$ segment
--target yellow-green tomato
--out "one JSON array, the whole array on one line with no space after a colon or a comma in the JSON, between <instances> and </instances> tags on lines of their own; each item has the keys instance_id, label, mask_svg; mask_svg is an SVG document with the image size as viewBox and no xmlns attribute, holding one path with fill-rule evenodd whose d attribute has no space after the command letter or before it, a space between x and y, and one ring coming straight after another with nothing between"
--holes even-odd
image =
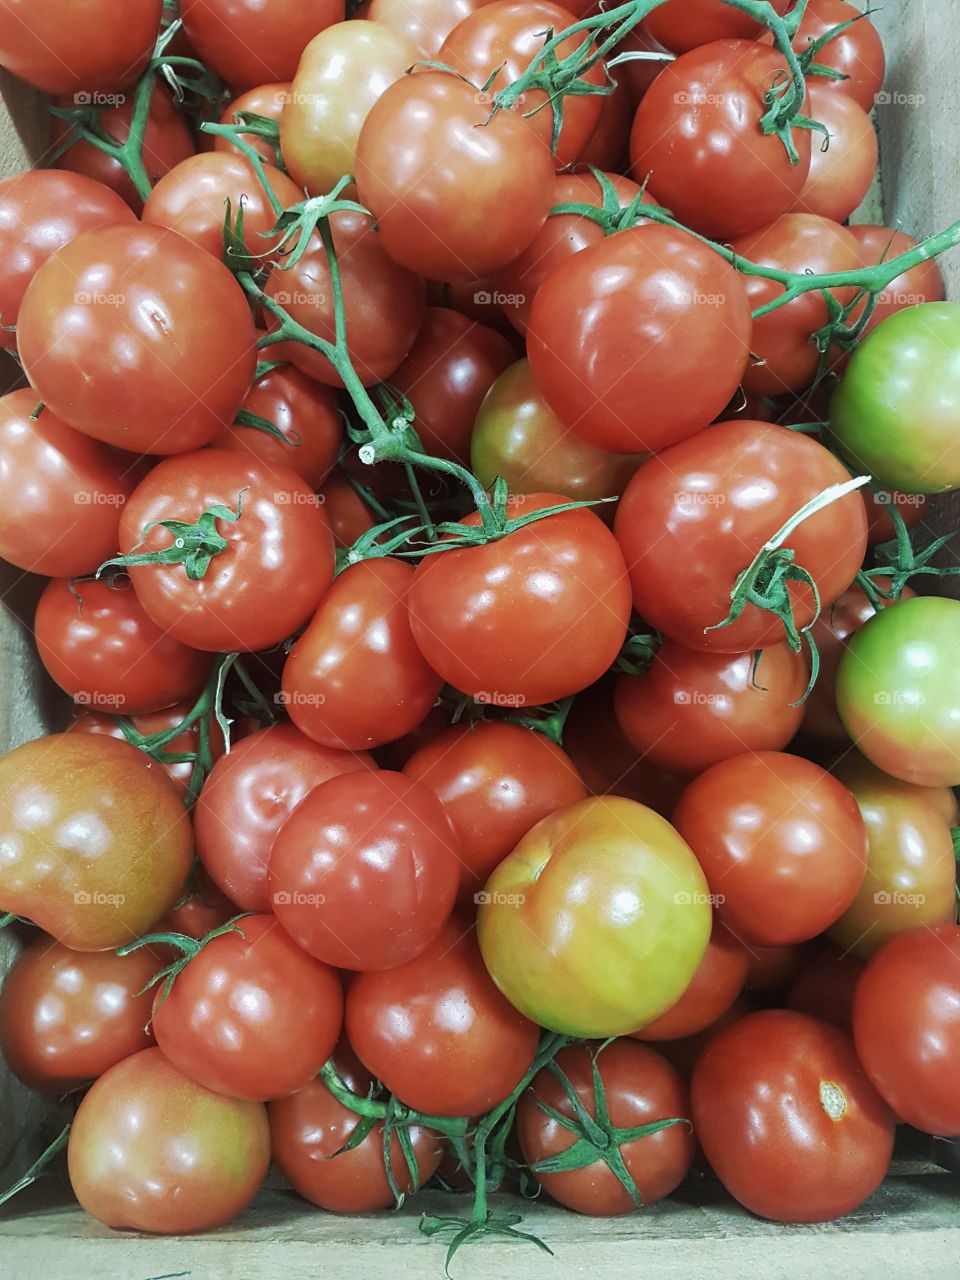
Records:
<instances>
[{"instance_id":1,"label":"yellow-green tomato","mask_svg":"<svg viewBox=\"0 0 960 1280\"><path fill-rule=\"evenodd\" d=\"M495 982L519 1011L550 1030L585 1038L621 1035L648 1024L676 1003L695 975L708 945L713 917L707 881L691 849L668 822L646 806L619 796L593 797L547 817L531 830L489 878L478 910L478 938L485 963Z\"/></svg>"}]
</instances>

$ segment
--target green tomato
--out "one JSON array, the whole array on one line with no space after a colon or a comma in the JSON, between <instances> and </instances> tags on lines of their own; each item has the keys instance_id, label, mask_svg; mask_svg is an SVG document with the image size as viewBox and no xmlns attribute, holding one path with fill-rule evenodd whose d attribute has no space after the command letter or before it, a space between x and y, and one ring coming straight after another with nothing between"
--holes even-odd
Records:
<instances>
[{"instance_id":1,"label":"green tomato","mask_svg":"<svg viewBox=\"0 0 960 1280\"><path fill-rule=\"evenodd\" d=\"M536 825L494 871L479 899L478 936L483 958L494 981L519 1011L548 1029L582 1038L602 1038L624 1034L649 1024L677 1002L691 982L705 954L711 932L713 914L707 881L690 847L667 821L645 806L620 796L591 797L549 816Z\"/></svg>"},{"instance_id":2,"label":"green tomato","mask_svg":"<svg viewBox=\"0 0 960 1280\"><path fill-rule=\"evenodd\" d=\"M839 667L836 690L838 712L849 735L864 755L886 774L921 786L938 787L960 785L960 601L936 597L915 597L886 607L853 637Z\"/></svg>"},{"instance_id":3,"label":"green tomato","mask_svg":"<svg viewBox=\"0 0 960 1280\"><path fill-rule=\"evenodd\" d=\"M908 307L885 318L858 347L830 404L830 427L844 454L886 488L908 493L934 493L960 488L960 303L938 302Z\"/></svg>"}]
</instances>

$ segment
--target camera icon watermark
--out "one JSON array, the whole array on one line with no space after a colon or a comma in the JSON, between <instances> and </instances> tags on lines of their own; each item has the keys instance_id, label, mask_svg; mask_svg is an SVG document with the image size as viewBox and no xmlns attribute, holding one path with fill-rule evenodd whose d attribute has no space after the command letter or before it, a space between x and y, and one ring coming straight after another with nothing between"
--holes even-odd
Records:
<instances>
[{"instance_id":1,"label":"camera icon watermark","mask_svg":"<svg viewBox=\"0 0 960 1280\"><path fill-rule=\"evenodd\" d=\"M73 901L76 906L122 906L126 901L126 896L122 894L112 894L99 891L90 892L80 891L73 894Z\"/></svg>"},{"instance_id":2,"label":"camera icon watermark","mask_svg":"<svg viewBox=\"0 0 960 1280\"><path fill-rule=\"evenodd\" d=\"M273 902L275 906L323 906L327 900L323 894L306 892L298 890L289 891L281 890L274 893Z\"/></svg>"},{"instance_id":3,"label":"camera icon watermark","mask_svg":"<svg viewBox=\"0 0 960 1280\"><path fill-rule=\"evenodd\" d=\"M713 907L721 906L726 900L725 895L699 892L680 891L674 895L673 900L676 905L709 905Z\"/></svg>"},{"instance_id":4,"label":"camera icon watermark","mask_svg":"<svg viewBox=\"0 0 960 1280\"><path fill-rule=\"evenodd\" d=\"M526 900L525 895L520 893L505 893L497 891L485 891L474 894L474 903L479 906L497 906L518 907L523 905Z\"/></svg>"},{"instance_id":5,"label":"camera icon watermark","mask_svg":"<svg viewBox=\"0 0 960 1280\"><path fill-rule=\"evenodd\" d=\"M506 708L518 708L526 705L526 698L522 695L504 692L480 690L474 694L474 701L480 704Z\"/></svg>"}]
</instances>

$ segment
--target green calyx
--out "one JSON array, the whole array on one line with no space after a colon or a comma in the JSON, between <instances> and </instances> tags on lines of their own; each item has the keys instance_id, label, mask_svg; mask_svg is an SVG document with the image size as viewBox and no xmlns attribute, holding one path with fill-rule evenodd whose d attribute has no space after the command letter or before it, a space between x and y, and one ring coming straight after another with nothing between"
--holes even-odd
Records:
<instances>
[{"instance_id":1,"label":"green calyx","mask_svg":"<svg viewBox=\"0 0 960 1280\"><path fill-rule=\"evenodd\" d=\"M118 956L124 957L142 948L161 945L173 947L181 952L180 956L157 972L138 995L142 995L158 984L163 983L157 1007L161 1006L170 994L176 979L195 956L214 940L231 933L238 933L242 939L246 936L237 924L252 913L240 914L199 940L180 933L162 932L146 935L115 950Z\"/></svg>"},{"instance_id":2,"label":"green calyx","mask_svg":"<svg viewBox=\"0 0 960 1280\"><path fill-rule=\"evenodd\" d=\"M217 530L217 520L235 523L241 518L244 488L238 495L235 511L219 503L203 512L194 524L171 519L151 522L143 528L143 537L137 547L143 546L150 532L159 526L166 529L174 536L171 545L157 552L139 552L136 547L128 554L110 559L100 566L95 576L99 578L104 571L113 567L125 569L153 565L169 566L182 564L189 580L198 581L205 576L213 559L227 550L230 541Z\"/></svg>"}]
</instances>

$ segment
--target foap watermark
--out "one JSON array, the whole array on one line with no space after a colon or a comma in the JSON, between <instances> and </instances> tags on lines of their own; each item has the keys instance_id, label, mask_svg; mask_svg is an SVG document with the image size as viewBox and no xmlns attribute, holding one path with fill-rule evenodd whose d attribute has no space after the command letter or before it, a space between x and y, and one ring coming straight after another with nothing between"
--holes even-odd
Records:
<instances>
[{"instance_id":1,"label":"foap watermark","mask_svg":"<svg viewBox=\"0 0 960 1280\"><path fill-rule=\"evenodd\" d=\"M274 701L276 705L287 707L292 706L303 706L318 707L325 704L326 699L324 694L295 691L280 691L274 695Z\"/></svg>"},{"instance_id":2,"label":"foap watermark","mask_svg":"<svg viewBox=\"0 0 960 1280\"><path fill-rule=\"evenodd\" d=\"M113 894L100 891L89 892L80 890L73 895L74 904L78 906L122 906L126 901L126 896L122 894Z\"/></svg>"},{"instance_id":3,"label":"foap watermark","mask_svg":"<svg viewBox=\"0 0 960 1280\"><path fill-rule=\"evenodd\" d=\"M915 690L880 690L875 693L873 699L874 704L878 706L914 706L919 707L925 705L927 700L925 695Z\"/></svg>"},{"instance_id":4,"label":"foap watermark","mask_svg":"<svg viewBox=\"0 0 960 1280\"><path fill-rule=\"evenodd\" d=\"M74 304L78 306L84 306L110 308L119 308L126 304L126 295L118 292L94 291L78 291L74 296Z\"/></svg>"},{"instance_id":5,"label":"foap watermark","mask_svg":"<svg viewBox=\"0 0 960 1280\"><path fill-rule=\"evenodd\" d=\"M518 907L523 905L526 900L525 895L520 893L507 893L496 891L485 891L474 894L474 903L479 906L497 906Z\"/></svg>"},{"instance_id":6,"label":"foap watermark","mask_svg":"<svg viewBox=\"0 0 960 1280\"><path fill-rule=\"evenodd\" d=\"M97 90L92 91L78 91L73 96L73 102L75 106L80 107L90 106L98 108L116 108L123 105L127 100L126 95L121 93L107 93Z\"/></svg>"},{"instance_id":7,"label":"foap watermark","mask_svg":"<svg viewBox=\"0 0 960 1280\"><path fill-rule=\"evenodd\" d=\"M325 502L325 496L321 494L299 491L276 491L273 495L273 502L279 506L322 506Z\"/></svg>"},{"instance_id":8,"label":"foap watermark","mask_svg":"<svg viewBox=\"0 0 960 1280\"><path fill-rule=\"evenodd\" d=\"M526 294L516 293L507 293L500 291L479 290L473 294L474 305L497 305L501 307L511 307L516 308L525 304Z\"/></svg>"},{"instance_id":9,"label":"foap watermark","mask_svg":"<svg viewBox=\"0 0 960 1280\"><path fill-rule=\"evenodd\" d=\"M494 106L497 90L487 89L478 91L474 96L474 100L477 104L487 106ZM526 94L521 92L512 100L511 107L522 108L526 100Z\"/></svg>"},{"instance_id":10,"label":"foap watermark","mask_svg":"<svg viewBox=\"0 0 960 1280\"><path fill-rule=\"evenodd\" d=\"M708 893L680 891L674 895L674 904L679 905L709 905L715 908L723 905L726 900L724 894L712 894Z\"/></svg>"},{"instance_id":11,"label":"foap watermark","mask_svg":"<svg viewBox=\"0 0 960 1280\"><path fill-rule=\"evenodd\" d=\"M674 493L674 502L679 505L699 507L722 506L726 501L726 496L719 492L682 490Z\"/></svg>"},{"instance_id":12,"label":"foap watermark","mask_svg":"<svg viewBox=\"0 0 960 1280\"><path fill-rule=\"evenodd\" d=\"M673 95L673 102L678 105L699 106L722 106L727 102L728 95L721 93L694 92L679 92Z\"/></svg>"},{"instance_id":13,"label":"foap watermark","mask_svg":"<svg viewBox=\"0 0 960 1280\"><path fill-rule=\"evenodd\" d=\"M908 893L900 891L886 891L880 890L873 895L873 902L877 905L920 907L926 903L926 896L921 893Z\"/></svg>"},{"instance_id":14,"label":"foap watermark","mask_svg":"<svg viewBox=\"0 0 960 1280\"><path fill-rule=\"evenodd\" d=\"M522 695L497 691L479 690L474 695L474 701L481 704L499 707L519 708L526 704L526 698Z\"/></svg>"},{"instance_id":15,"label":"foap watermark","mask_svg":"<svg viewBox=\"0 0 960 1280\"><path fill-rule=\"evenodd\" d=\"M723 703L721 695L711 694L696 690L675 690L673 700L676 705L705 706L713 706Z\"/></svg>"},{"instance_id":16,"label":"foap watermark","mask_svg":"<svg viewBox=\"0 0 960 1280\"><path fill-rule=\"evenodd\" d=\"M74 703L78 706L92 708L104 708L115 712L124 705L124 698L119 694L94 691L77 691L73 696Z\"/></svg>"},{"instance_id":17,"label":"foap watermark","mask_svg":"<svg viewBox=\"0 0 960 1280\"><path fill-rule=\"evenodd\" d=\"M897 90L883 91L877 93L874 98L874 105L879 106L890 106L916 108L923 106L927 100L926 95L921 93L907 93Z\"/></svg>"},{"instance_id":18,"label":"foap watermark","mask_svg":"<svg viewBox=\"0 0 960 1280\"><path fill-rule=\"evenodd\" d=\"M297 890L288 891L280 890L273 894L273 904L283 906L289 905L298 906L323 906L326 901L325 895L318 893L313 893Z\"/></svg>"},{"instance_id":19,"label":"foap watermark","mask_svg":"<svg viewBox=\"0 0 960 1280\"><path fill-rule=\"evenodd\" d=\"M272 295L273 301L282 306L323 307L327 301L325 293L295 290L293 291L279 291Z\"/></svg>"},{"instance_id":20,"label":"foap watermark","mask_svg":"<svg viewBox=\"0 0 960 1280\"><path fill-rule=\"evenodd\" d=\"M74 504L85 506L101 506L108 507L113 506L120 507L126 504L127 494L99 491L79 490L74 492Z\"/></svg>"}]
</instances>

